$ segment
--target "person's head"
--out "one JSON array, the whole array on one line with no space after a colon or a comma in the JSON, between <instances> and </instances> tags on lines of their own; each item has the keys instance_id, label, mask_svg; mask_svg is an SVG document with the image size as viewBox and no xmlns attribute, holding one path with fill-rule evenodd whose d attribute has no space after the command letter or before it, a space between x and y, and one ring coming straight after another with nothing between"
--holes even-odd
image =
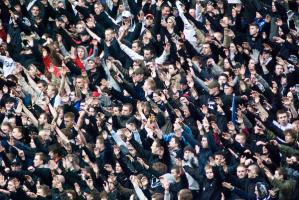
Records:
<instances>
[{"instance_id":1,"label":"person's head","mask_svg":"<svg viewBox=\"0 0 299 200\"><path fill-rule=\"evenodd\" d=\"M258 176L259 172L259 167L257 165L253 164L249 166L248 166L247 170L248 176L248 178L256 178Z\"/></svg>"},{"instance_id":2,"label":"person's head","mask_svg":"<svg viewBox=\"0 0 299 200\"><path fill-rule=\"evenodd\" d=\"M50 194L50 190L49 186L45 185L41 185L37 187L37 194L36 192L37 195L42 197L46 197Z\"/></svg>"},{"instance_id":3,"label":"person's head","mask_svg":"<svg viewBox=\"0 0 299 200\"><path fill-rule=\"evenodd\" d=\"M171 75L175 75L176 74L178 70L175 65L171 64L170 63L167 67L168 71L170 74Z\"/></svg>"},{"instance_id":4,"label":"person's head","mask_svg":"<svg viewBox=\"0 0 299 200\"><path fill-rule=\"evenodd\" d=\"M288 113L284 110L278 110L276 116L277 116L277 120L280 125L285 126L288 124L289 116L288 118Z\"/></svg>"},{"instance_id":5,"label":"person's head","mask_svg":"<svg viewBox=\"0 0 299 200\"><path fill-rule=\"evenodd\" d=\"M165 163L159 162L155 162L154 164L153 162L152 168L157 171L158 171L162 174L168 173L167 172L167 165L163 164Z\"/></svg>"},{"instance_id":6,"label":"person's head","mask_svg":"<svg viewBox=\"0 0 299 200\"><path fill-rule=\"evenodd\" d=\"M151 14L147 14L145 17L145 26L148 27L152 26L154 22L154 16Z\"/></svg>"},{"instance_id":7,"label":"person's head","mask_svg":"<svg viewBox=\"0 0 299 200\"><path fill-rule=\"evenodd\" d=\"M31 9L31 13L33 17L39 17L40 13L40 9L37 5L33 5Z\"/></svg>"},{"instance_id":8,"label":"person's head","mask_svg":"<svg viewBox=\"0 0 299 200\"><path fill-rule=\"evenodd\" d=\"M143 54L144 52L144 57L145 61L150 61L153 57L154 56L151 49L149 48L145 48Z\"/></svg>"},{"instance_id":9,"label":"person's head","mask_svg":"<svg viewBox=\"0 0 299 200\"><path fill-rule=\"evenodd\" d=\"M126 104L124 104L122 108L122 112L121 112L123 116L130 116L131 115L133 111L133 107L132 104L128 103Z\"/></svg>"},{"instance_id":10,"label":"person's head","mask_svg":"<svg viewBox=\"0 0 299 200\"><path fill-rule=\"evenodd\" d=\"M42 166L42 164L43 166L46 160L46 156L42 153L36 153L33 161L34 165L34 167L35 167L37 168Z\"/></svg>"},{"instance_id":11,"label":"person's head","mask_svg":"<svg viewBox=\"0 0 299 200\"><path fill-rule=\"evenodd\" d=\"M96 2L94 5L94 11L96 15L98 15L102 12L104 11L104 7L103 6L100 2Z\"/></svg>"},{"instance_id":12,"label":"person's head","mask_svg":"<svg viewBox=\"0 0 299 200\"><path fill-rule=\"evenodd\" d=\"M235 140L240 144L244 146L246 142L246 135L241 133L239 135L238 133L235 137Z\"/></svg>"},{"instance_id":13,"label":"person's head","mask_svg":"<svg viewBox=\"0 0 299 200\"><path fill-rule=\"evenodd\" d=\"M205 169L205 174L208 180L210 180L214 178L214 176L213 167L210 165L206 165L204 169Z\"/></svg>"},{"instance_id":14,"label":"person's head","mask_svg":"<svg viewBox=\"0 0 299 200\"><path fill-rule=\"evenodd\" d=\"M284 69L282 65L278 64L275 66L275 74L278 76L282 75L284 71Z\"/></svg>"},{"instance_id":15,"label":"person's head","mask_svg":"<svg viewBox=\"0 0 299 200\"><path fill-rule=\"evenodd\" d=\"M152 154L156 155L161 156L164 154L164 148L161 144L159 140L154 140L154 141L151 146L151 150Z\"/></svg>"},{"instance_id":16,"label":"person's head","mask_svg":"<svg viewBox=\"0 0 299 200\"><path fill-rule=\"evenodd\" d=\"M13 127L12 134L13 138L17 140L19 140L23 138L23 131L22 127L15 127L14 129Z\"/></svg>"},{"instance_id":17,"label":"person's head","mask_svg":"<svg viewBox=\"0 0 299 200\"><path fill-rule=\"evenodd\" d=\"M114 33L113 29L109 29L111 28L105 30L105 41L107 42L111 42L113 39L115 35L115 31Z\"/></svg>"},{"instance_id":18,"label":"person's head","mask_svg":"<svg viewBox=\"0 0 299 200\"><path fill-rule=\"evenodd\" d=\"M1 125L1 131L6 135L10 135L8 134L12 131L12 127L10 123L8 122L3 122Z\"/></svg>"},{"instance_id":19,"label":"person's head","mask_svg":"<svg viewBox=\"0 0 299 200\"><path fill-rule=\"evenodd\" d=\"M223 153L221 152L216 152L214 156L215 163L218 167L219 166L224 162L225 162L225 158Z\"/></svg>"},{"instance_id":20,"label":"person's head","mask_svg":"<svg viewBox=\"0 0 299 200\"><path fill-rule=\"evenodd\" d=\"M104 144L104 140L103 137L99 136L98 136L96 140L96 142L95 147L101 151L105 148Z\"/></svg>"},{"instance_id":21,"label":"person's head","mask_svg":"<svg viewBox=\"0 0 299 200\"><path fill-rule=\"evenodd\" d=\"M152 92L156 89L156 83L154 79L150 77L151 78L146 79L143 86L143 90L144 90L146 94L150 94Z\"/></svg>"},{"instance_id":22,"label":"person's head","mask_svg":"<svg viewBox=\"0 0 299 200\"><path fill-rule=\"evenodd\" d=\"M171 28L170 29L174 28L174 27L176 24L175 17L171 16L172 17L168 17L167 22L167 28Z\"/></svg>"},{"instance_id":23,"label":"person's head","mask_svg":"<svg viewBox=\"0 0 299 200\"><path fill-rule=\"evenodd\" d=\"M95 72L97 67L96 61L93 59L89 59L87 63L88 67L91 72Z\"/></svg>"},{"instance_id":24,"label":"person's head","mask_svg":"<svg viewBox=\"0 0 299 200\"><path fill-rule=\"evenodd\" d=\"M154 193L151 198L153 200L164 200L164 194L160 193Z\"/></svg>"},{"instance_id":25,"label":"person's head","mask_svg":"<svg viewBox=\"0 0 299 200\"><path fill-rule=\"evenodd\" d=\"M49 117L47 113L43 112L45 113L41 113L38 119L39 125L41 126L45 126L43 125L48 124Z\"/></svg>"},{"instance_id":26,"label":"person's head","mask_svg":"<svg viewBox=\"0 0 299 200\"><path fill-rule=\"evenodd\" d=\"M178 200L193 200L193 197L192 192L188 189L181 189L178 194Z\"/></svg>"},{"instance_id":27,"label":"person's head","mask_svg":"<svg viewBox=\"0 0 299 200\"><path fill-rule=\"evenodd\" d=\"M173 130L175 134L176 137L181 138L182 136L183 130L182 126L178 123L174 123L173 126Z\"/></svg>"},{"instance_id":28,"label":"person's head","mask_svg":"<svg viewBox=\"0 0 299 200\"><path fill-rule=\"evenodd\" d=\"M121 166L118 161L115 165L115 170L116 174L122 173L123 171L122 167Z\"/></svg>"},{"instance_id":29,"label":"person's head","mask_svg":"<svg viewBox=\"0 0 299 200\"><path fill-rule=\"evenodd\" d=\"M87 55L87 51L85 47L83 46L78 46L77 49L77 55L79 59L84 59Z\"/></svg>"},{"instance_id":30,"label":"person's head","mask_svg":"<svg viewBox=\"0 0 299 200\"><path fill-rule=\"evenodd\" d=\"M82 76L78 76L77 78L76 76L75 82L75 86L80 89L84 88L84 86L85 82L83 77Z\"/></svg>"},{"instance_id":31,"label":"person's head","mask_svg":"<svg viewBox=\"0 0 299 200\"><path fill-rule=\"evenodd\" d=\"M288 173L286 169L281 167L282 168L279 168L276 170L275 171L274 177L275 179L280 181L284 181L288 179Z\"/></svg>"},{"instance_id":32,"label":"person's head","mask_svg":"<svg viewBox=\"0 0 299 200\"><path fill-rule=\"evenodd\" d=\"M65 113L64 118L64 123L66 128L73 128L75 117L74 113L70 112L66 112L68 113Z\"/></svg>"},{"instance_id":33,"label":"person's head","mask_svg":"<svg viewBox=\"0 0 299 200\"><path fill-rule=\"evenodd\" d=\"M18 186L20 183L18 179L16 178L12 178L14 179L10 179L7 184L7 188L9 192L15 192L18 187Z\"/></svg>"},{"instance_id":34,"label":"person's head","mask_svg":"<svg viewBox=\"0 0 299 200\"><path fill-rule=\"evenodd\" d=\"M85 31L85 29L84 25L81 21L77 23L76 26L76 33L80 34L81 33Z\"/></svg>"},{"instance_id":35,"label":"person's head","mask_svg":"<svg viewBox=\"0 0 299 200\"><path fill-rule=\"evenodd\" d=\"M166 17L170 15L171 9L169 5L168 4L164 4L162 7L161 12L163 17Z\"/></svg>"},{"instance_id":36,"label":"person's head","mask_svg":"<svg viewBox=\"0 0 299 200\"><path fill-rule=\"evenodd\" d=\"M251 36L256 37L258 34L259 30L258 26L254 23L252 24L250 24L249 28L249 32Z\"/></svg>"},{"instance_id":37,"label":"person's head","mask_svg":"<svg viewBox=\"0 0 299 200\"><path fill-rule=\"evenodd\" d=\"M56 86L52 84L50 84L49 86L48 84L47 91L47 95L51 98L52 98L56 95L58 94L58 90Z\"/></svg>"},{"instance_id":38,"label":"person's head","mask_svg":"<svg viewBox=\"0 0 299 200\"><path fill-rule=\"evenodd\" d=\"M31 64L28 69L28 74L29 72L30 77L34 78L37 74L37 69L35 65Z\"/></svg>"},{"instance_id":39,"label":"person's head","mask_svg":"<svg viewBox=\"0 0 299 200\"><path fill-rule=\"evenodd\" d=\"M135 157L137 153L136 149L130 144L128 146L128 151L131 156Z\"/></svg>"},{"instance_id":40,"label":"person's head","mask_svg":"<svg viewBox=\"0 0 299 200\"><path fill-rule=\"evenodd\" d=\"M221 86L225 84L225 82L226 84L228 80L228 76L226 74L222 73L218 78L218 82Z\"/></svg>"},{"instance_id":41,"label":"person's head","mask_svg":"<svg viewBox=\"0 0 299 200\"><path fill-rule=\"evenodd\" d=\"M181 176L185 174L184 173L183 169L179 166L174 166L171 170L171 174L174 178L176 181L181 179Z\"/></svg>"},{"instance_id":42,"label":"person's head","mask_svg":"<svg viewBox=\"0 0 299 200\"><path fill-rule=\"evenodd\" d=\"M293 120L292 127L297 133L299 133L299 120L295 120L294 122Z\"/></svg>"},{"instance_id":43,"label":"person's head","mask_svg":"<svg viewBox=\"0 0 299 200\"><path fill-rule=\"evenodd\" d=\"M178 149L180 146L180 139L178 137L174 136L175 137L172 137L169 143L169 148L172 149Z\"/></svg>"},{"instance_id":44,"label":"person's head","mask_svg":"<svg viewBox=\"0 0 299 200\"><path fill-rule=\"evenodd\" d=\"M296 140L298 136L298 133L293 129L288 129L284 131L285 141L286 143L291 144L289 143L294 143Z\"/></svg>"},{"instance_id":45,"label":"person's head","mask_svg":"<svg viewBox=\"0 0 299 200\"><path fill-rule=\"evenodd\" d=\"M41 80L37 82L37 85L38 89L42 91L43 92L45 92L47 88L47 84L48 85L46 81L42 80Z\"/></svg>"},{"instance_id":46,"label":"person's head","mask_svg":"<svg viewBox=\"0 0 299 200\"><path fill-rule=\"evenodd\" d=\"M211 53L211 48L209 43L204 43L202 47L203 49L202 50L202 54L205 56L209 56Z\"/></svg>"},{"instance_id":47,"label":"person's head","mask_svg":"<svg viewBox=\"0 0 299 200\"><path fill-rule=\"evenodd\" d=\"M134 40L132 44L132 50L137 53L140 53L141 51L141 45L142 45L140 41L141 40Z\"/></svg>"},{"instance_id":48,"label":"person's head","mask_svg":"<svg viewBox=\"0 0 299 200\"><path fill-rule=\"evenodd\" d=\"M237 167L237 177L240 179L242 179L246 177L247 175L247 170L245 166L241 164Z\"/></svg>"}]
</instances>

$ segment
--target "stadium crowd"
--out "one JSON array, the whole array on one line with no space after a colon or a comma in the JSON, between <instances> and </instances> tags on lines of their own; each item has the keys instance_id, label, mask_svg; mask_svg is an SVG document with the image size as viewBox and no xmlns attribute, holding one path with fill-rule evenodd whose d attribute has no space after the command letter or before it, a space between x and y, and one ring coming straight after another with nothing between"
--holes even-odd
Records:
<instances>
[{"instance_id":1,"label":"stadium crowd","mask_svg":"<svg viewBox=\"0 0 299 200\"><path fill-rule=\"evenodd\" d=\"M90 0L0 0L0 7L0 156L0 200L126 200L233 200L237 199L254 200L299 200L299 31L299 0Z\"/></svg>"}]
</instances>

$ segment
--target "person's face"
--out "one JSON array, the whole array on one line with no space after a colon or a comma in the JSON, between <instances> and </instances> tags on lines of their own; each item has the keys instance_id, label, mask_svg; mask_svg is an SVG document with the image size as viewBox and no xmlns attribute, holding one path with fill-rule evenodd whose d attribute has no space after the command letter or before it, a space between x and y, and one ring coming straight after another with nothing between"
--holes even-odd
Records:
<instances>
[{"instance_id":1,"label":"person's face","mask_svg":"<svg viewBox=\"0 0 299 200\"><path fill-rule=\"evenodd\" d=\"M178 146L177 143L176 143L174 138L172 138L169 143L169 148L172 149L177 147Z\"/></svg>"},{"instance_id":2,"label":"person's face","mask_svg":"<svg viewBox=\"0 0 299 200\"><path fill-rule=\"evenodd\" d=\"M147 26L151 26L153 24L154 20L152 17L147 17L145 21L145 25Z\"/></svg>"},{"instance_id":3,"label":"person's face","mask_svg":"<svg viewBox=\"0 0 299 200\"><path fill-rule=\"evenodd\" d=\"M99 15L103 10L103 6L100 4L95 4L94 7L94 11L96 15Z\"/></svg>"},{"instance_id":4,"label":"person's face","mask_svg":"<svg viewBox=\"0 0 299 200\"><path fill-rule=\"evenodd\" d=\"M42 165L43 163L43 161L41 160L39 155L37 155L34 157L33 164L34 162L34 167L38 167Z\"/></svg>"},{"instance_id":5,"label":"person's face","mask_svg":"<svg viewBox=\"0 0 299 200\"><path fill-rule=\"evenodd\" d=\"M218 81L219 84L222 85L226 83L227 82L227 78L224 76L219 76Z\"/></svg>"},{"instance_id":6,"label":"person's face","mask_svg":"<svg viewBox=\"0 0 299 200\"><path fill-rule=\"evenodd\" d=\"M222 164L220 163L222 163L224 159L223 155L216 155L215 158L215 164L218 166Z\"/></svg>"},{"instance_id":7,"label":"person's face","mask_svg":"<svg viewBox=\"0 0 299 200\"><path fill-rule=\"evenodd\" d=\"M174 26L174 24L172 20L168 19L167 22L167 28L173 28Z\"/></svg>"},{"instance_id":8,"label":"person's face","mask_svg":"<svg viewBox=\"0 0 299 200\"><path fill-rule=\"evenodd\" d=\"M236 46L234 44L230 44L230 47L229 48L231 52L236 52Z\"/></svg>"},{"instance_id":9,"label":"person's face","mask_svg":"<svg viewBox=\"0 0 299 200\"><path fill-rule=\"evenodd\" d=\"M189 13L193 18L197 18L196 17L195 9L189 9Z\"/></svg>"},{"instance_id":10,"label":"person's face","mask_svg":"<svg viewBox=\"0 0 299 200\"><path fill-rule=\"evenodd\" d=\"M277 119L278 117L278 123L281 125L286 126L288 123L288 118L287 113L280 113L282 114L278 114Z\"/></svg>"},{"instance_id":11,"label":"person's face","mask_svg":"<svg viewBox=\"0 0 299 200\"><path fill-rule=\"evenodd\" d=\"M172 169L171 172L171 174L176 180L180 178L180 174L175 171L177 170Z\"/></svg>"},{"instance_id":12,"label":"person's face","mask_svg":"<svg viewBox=\"0 0 299 200\"><path fill-rule=\"evenodd\" d=\"M5 104L5 108L7 111L11 110L14 106L14 102L6 102Z\"/></svg>"},{"instance_id":13,"label":"person's face","mask_svg":"<svg viewBox=\"0 0 299 200\"><path fill-rule=\"evenodd\" d=\"M100 149L100 150L104 149L104 143L100 140L96 140L96 148Z\"/></svg>"},{"instance_id":14,"label":"person's face","mask_svg":"<svg viewBox=\"0 0 299 200\"><path fill-rule=\"evenodd\" d=\"M88 66L90 70L92 70L96 69L96 63L94 61L90 60L89 62L88 60Z\"/></svg>"},{"instance_id":15,"label":"person's face","mask_svg":"<svg viewBox=\"0 0 299 200\"><path fill-rule=\"evenodd\" d=\"M72 128L73 126L73 119L71 118L66 118L65 116L64 121L64 123L66 128Z\"/></svg>"},{"instance_id":16,"label":"person's face","mask_svg":"<svg viewBox=\"0 0 299 200\"><path fill-rule=\"evenodd\" d=\"M237 168L237 177L240 179L242 179L246 177L247 173L247 171L245 167L241 166Z\"/></svg>"},{"instance_id":17,"label":"person's face","mask_svg":"<svg viewBox=\"0 0 299 200\"><path fill-rule=\"evenodd\" d=\"M248 178L255 178L256 177L256 173L254 167L250 166L249 166L247 170L248 176Z\"/></svg>"},{"instance_id":18,"label":"person's face","mask_svg":"<svg viewBox=\"0 0 299 200\"><path fill-rule=\"evenodd\" d=\"M139 53L141 49L140 48L138 44L138 42L137 44L136 42L132 44L132 50L137 53Z\"/></svg>"},{"instance_id":19,"label":"person's face","mask_svg":"<svg viewBox=\"0 0 299 200\"><path fill-rule=\"evenodd\" d=\"M48 86L47 90L47 94L49 97L53 97L55 95L55 91L53 86Z\"/></svg>"},{"instance_id":20,"label":"person's face","mask_svg":"<svg viewBox=\"0 0 299 200\"><path fill-rule=\"evenodd\" d=\"M76 81L76 86L79 88L83 88L84 86L84 80L81 78L77 78Z\"/></svg>"},{"instance_id":21,"label":"person's face","mask_svg":"<svg viewBox=\"0 0 299 200\"><path fill-rule=\"evenodd\" d=\"M69 95L71 101L75 101L76 99L76 97L75 92L71 92Z\"/></svg>"},{"instance_id":22,"label":"person's face","mask_svg":"<svg viewBox=\"0 0 299 200\"><path fill-rule=\"evenodd\" d=\"M135 157L136 153L136 150L132 147L128 147L129 154L134 157Z\"/></svg>"},{"instance_id":23,"label":"person's face","mask_svg":"<svg viewBox=\"0 0 299 200\"><path fill-rule=\"evenodd\" d=\"M131 113L130 108L127 106L123 106L122 109L122 115L127 116L129 116Z\"/></svg>"},{"instance_id":24,"label":"person's face","mask_svg":"<svg viewBox=\"0 0 299 200\"><path fill-rule=\"evenodd\" d=\"M189 117L191 115L189 109L188 108L184 108L183 111L183 113L185 117Z\"/></svg>"},{"instance_id":25,"label":"person's face","mask_svg":"<svg viewBox=\"0 0 299 200\"><path fill-rule=\"evenodd\" d=\"M115 170L116 173L122 173L123 171L119 163L116 163Z\"/></svg>"},{"instance_id":26,"label":"person's face","mask_svg":"<svg viewBox=\"0 0 299 200\"><path fill-rule=\"evenodd\" d=\"M174 65L169 65L168 68L168 73L169 71L170 75L174 75L176 73L176 69L175 69Z\"/></svg>"},{"instance_id":27,"label":"person's face","mask_svg":"<svg viewBox=\"0 0 299 200\"><path fill-rule=\"evenodd\" d=\"M282 175L280 175L278 170L276 170L274 176L275 179L278 180L283 180L283 179Z\"/></svg>"},{"instance_id":28,"label":"person's face","mask_svg":"<svg viewBox=\"0 0 299 200\"><path fill-rule=\"evenodd\" d=\"M31 77L35 77L35 76L37 72L35 68L36 67L30 67L28 72Z\"/></svg>"},{"instance_id":29,"label":"person's face","mask_svg":"<svg viewBox=\"0 0 299 200\"><path fill-rule=\"evenodd\" d=\"M201 144L202 148L208 148L208 141L206 137L203 137L201 141Z\"/></svg>"},{"instance_id":30,"label":"person's face","mask_svg":"<svg viewBox=\"0 0 299 200\"><path fill-rule=\"evenodd\" d=\"M153 142L151 146L151 150L154 155L157 155L159 150L159 148L157 142Z\"/></svg>"},{"instance_id":31,"label":"person's face","mask_svg":"<svg viewBox=\"0 0 299 200\"><path fill-rule=\"evenodd\" d=\"M207 55L206 56L210 54L211 52L210 45L208 44L204 44L203 47L203 53L202 51L203 55Z\"/></svg>"},{"instance_id":32,"label":"person's face","mask_svg":"<svg viewBox=\"0 0 299 200\"><path fill-rule=\"evenodd\" d=\"M144 58L147 62L148 61L152 59L152 55L150 50L145 50L144 53Z\"/></svg>"},{"instance_id":33,"label":"person's face","mask_svg":"<svg viewBox=\"0 0 299 200\"><path fill-rule=\"evenodd\" d=\"M255 36L258 32L258 28L255 26L250 26L249 31L251 36Z\"/></svg>"},{"instance_id":34,"label":"person's face","mask_svg":"<svg viewBox=\"0 0 299 200\"><path fill-rule=\"evenodd\" d=\"M206 169L205 172L207 179L210 180L214 178L214 174L212 169L210 168L208 169Z\"/></svg>"},{"instance_id":35,"label":"person's face","mask_svg":"<svg viewBox=\"0 0 299 200\"><path fill-rule=\"evenodd\" d=\"M42 113L38 119L39 124L41 125L45 125L47 122L47 117L43 114Z\"/></svg>"},{"instance_id":36,"label":"person's face","mask_svg":"<svg viewBox=\"0 0 299 200\"><path fill-rule=\"evenodd\" d=\"M90 109L89 107L88 114L90 116L95 116L96 115L96 111L92 106Z\"/></svg>"},{"instance_id":37,"label":"person's face","mask_svg":"<svg viewBox=\"0 0 299 200\"><path fill-rule=\"evenodd\" d=\"M1 131L7 135L9 134L11 130L10 130L9 126L3 125L1 127Z\"/></svg>"},{"instance_id":38,"label":"person's face","mask_svg":"<svg viewBox=\"0 0 299 200\"><path fill-rule=\"evenodd\" d=\"M156 93L153 93L153 98L154 102L158 103L158 102L162 101L161 100L160 96Z\"/></svg>"},{"instance_id":39,"label":"person's face","mask_svg":"<svg viewBox=\"0 0 299 200\"><path fill-rule=\"evenodd\" d=\"M106 30L105 33L105 39L107 42L111 42L113 38L113 32L110 30Z\"/></svg>"},{"instance_id":40,"label":"person's face","mask_svg":"<svg viewBox=\"0 0 299 200\"><path fill-rule=\"evenodd\" d=\"M83 59L85 56L85 52L82 48L78 48L77 50L77 54L80 59Z\"/></svg>"},{"instance_id":41,"label":"person's face","mask_svg":"<svg viewBox=\"0 0 299 200\"><path fill-rule=\"evenodd\" d=\"M285 142L288 143L293 143L294 141L293 136L292 138L291 133L290 135L289 133L285 135Z\"/></svg>"},{"instance_id":42,"label":"person's face","mask_svg":"<svg viewBox=\"0 0 299 200\"><path fill-rule=\"evenodd\" d=\"M224 89L224 94L227 95L231 95L233 91L232 87L225 86Z\"/></svg>"},{"instance_id":43,"label":"person's face","mask_svg":"<svg viewBox=\"0 0 299 200\"><path fill-rule=\"evenodd\" d=\"M84 30L85 29L83 25L79 23L79 24L76 25L76 32L78 33L82 33Z\"/></svg>"},{"instance_id":44,"label":"person's face","mask_svg":"<svg viewBox=\"0 0 299 200\"><path fill-rule=\"evenodd\" d=\"M38 83L37 86L39 89L40 90L43 92L47 89L46 88L42 83Z\"/></svg>"},{"instance_id":45,"label":"person's face","mask_svg":"<svg viewBox=\"0 0 299 200\"><path fill-rule=\"evenodd\" d=\"M277 75L279 75L283 74L283 70L284 72L283 68L284 67L280 65L276 65L275 70L275 74Z\"/></svg>"},{"instance_id":46,"label":"person's face","mask_svg":"<svg viewBox=\"0 0 299 200\"><path fill-rule=\"evenodd\" d=\"M33 17L35 17L39 16L40 11L38 7L36 6L34 6L31 10L31 15L32 13Z\"/></svg>"},{"instance_id":47,"label":"person's face","mask_svg":"<svg viewBox=\"0 0 299 200\"><path fill-rule=\"evenodd\" d=\"M16 190L16 188L13 182L14 181L9 181L7 187L8 191L12 192Z\"/></svg>"},{"instance_id":48,"label":"person's face","mask_svg":"<svg viewBox=\"0 0 299 200\"><path fill-rule=\"evenodd\" d=\"M244 136L240 135L237 135L235 139L239 144L245 145L246 140L245 140Z\"/></svg>"},{"instance_id":49,"label":"person's face","mask_svg":"<svg viewBox=\"0 0 299 200\"><path fill-rule=\"evenodd\" d=\"M175 136L180 138L182 135L183 130L181 126L175 124L174 126L174 130Z\"/></svg>"},{"instance_id":50,"label":"person's face","mask_svg":"<svg viewBox=\"0 0 299 200\"><path fill-rule=\"evenodd\" d=\"M164 7L162 10L162 16L164 16L164 17L169 15L170 13L170 8L168 7Z\"/></svg>"},{"instance_id":51,"label":"person's face","mask_svg":"<svg viewBox=\"0 0 299 200\"><path fill-rule=\"evenodd\" d=\"M18 128L14 128L12 132L13 137L18 140L22 138L23 136L22 137L22 133Z\"/></svg>"}]
</instances>

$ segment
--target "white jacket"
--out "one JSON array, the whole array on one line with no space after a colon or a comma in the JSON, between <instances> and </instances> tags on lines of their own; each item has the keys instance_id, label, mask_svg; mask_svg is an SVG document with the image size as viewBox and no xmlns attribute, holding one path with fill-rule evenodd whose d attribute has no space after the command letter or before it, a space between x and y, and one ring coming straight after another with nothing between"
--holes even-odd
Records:
<instances>
[{"instance_id":1,"label":"white jacket","mask_svg":"<svg viewBox=\"0 0 299 200\"><path fill-rule=\"evenodd\" d=\"M11 74L12 74L16 67L16 62L11 58L4 56L0 56L0 62L3 63L3 73L5 77L6 77Z\"/></svg>"}]
</instances>

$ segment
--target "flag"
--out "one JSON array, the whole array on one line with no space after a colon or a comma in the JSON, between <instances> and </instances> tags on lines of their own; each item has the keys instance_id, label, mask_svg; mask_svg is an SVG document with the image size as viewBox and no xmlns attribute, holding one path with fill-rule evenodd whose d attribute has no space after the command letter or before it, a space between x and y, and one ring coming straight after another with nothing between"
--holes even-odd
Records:
<instances>
[{"instance_id":1,"label":"flag","mask_svg":"<svg viewBox=\"0 0 299 200\"><path fill-rule=\"evenodd\" d=\"M231 113L232 111L231 116L231 120L234 125L236 125L237 119L236 111L237 112L235 97L235 93L234 92L232 102Z\"/></svg>"}]
</instances>

